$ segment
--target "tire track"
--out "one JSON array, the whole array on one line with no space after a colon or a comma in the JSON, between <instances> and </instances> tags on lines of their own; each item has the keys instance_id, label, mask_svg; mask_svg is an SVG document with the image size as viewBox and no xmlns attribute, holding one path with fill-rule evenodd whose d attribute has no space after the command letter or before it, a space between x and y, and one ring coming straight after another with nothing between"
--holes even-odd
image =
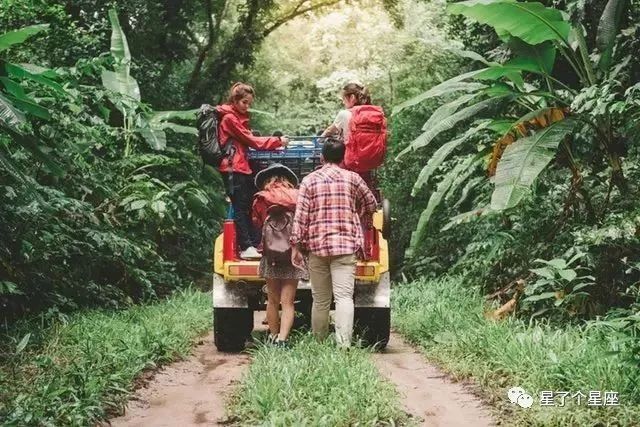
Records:
<instances>
[{"instance_id":1,"label":"tire track","mask_svg":"<svg viewBox=\"0 0 640 427\"><path fill-rule=\"evenodd\" d=\"M443 427L466 426L483 427L496 425L492 419L488 409L462 384L453 382L438 368L428 363L420 353L408 344L396 333L392 333L389 343L385 352L373 354L373 359L381 373L391 382L395 384L396 388L401 395L406 412L422 425L434 427Z\"/></svg>"}]
</instances>

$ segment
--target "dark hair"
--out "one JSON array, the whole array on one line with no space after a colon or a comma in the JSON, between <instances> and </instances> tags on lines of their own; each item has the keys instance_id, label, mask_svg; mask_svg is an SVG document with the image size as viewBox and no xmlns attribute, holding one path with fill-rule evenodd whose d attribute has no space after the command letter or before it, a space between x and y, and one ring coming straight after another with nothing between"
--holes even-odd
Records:
<instances>
[{"instance_id":1,"label":"dark hair","mask_svg":"<svg viewBox=\"0 0 640 427\"><path fill-rule=\"evenodd\" d=\"M344 86L342 90L343 96L347 97L351 95L355 95L356 99L356 105L371 105L371 98L368 89L363 85L353 82L355 83L349 83Z\"/></svg>"},{"instance_id":2,"label":"dark hair","mask_svg":"<svg viewBox=\"0 0 640 427\"><path fill-rule=\"evenodd\" d=\"M330 163L338 164L342 162L344 158L345 152L345 146L343 141L339 139L333 138L327 138L323 144L322 153L323 158L325 162Z\"/></svg>"},{"instance_id":3,"label":"dark hair","mask_svg":"<svg viewBox=\"0 0 640 427\"><path fill-rule=\"evenodd\" d=\"M283 132L279 130L277 130L273 132L272 136L276 137L280 137L284 136Z\"/></svg>"},{"instance_id":4,"label":"dark hair","mask_svg":"<svg viewBox=\"0 0 640 427\"><path fill-rule=\"evenodd\" d=\"M228 103L232 104L242 99L248 95L255 96L255 92L252 86L244 83L240 82L236 83L230 88L229 93L227 100Z\"/></svg>"}]
</instances>

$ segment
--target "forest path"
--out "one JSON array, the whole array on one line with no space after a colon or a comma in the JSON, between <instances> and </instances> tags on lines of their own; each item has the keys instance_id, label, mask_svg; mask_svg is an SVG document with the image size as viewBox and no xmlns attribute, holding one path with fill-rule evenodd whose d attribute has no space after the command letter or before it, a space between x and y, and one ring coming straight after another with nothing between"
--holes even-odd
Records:
<instances>
[{"instance_id":1,"label":"forest path","mask_svg":"<svg viewBox=\"0 0 640 427\"><path fill-rule=\"evenodd\" d=\"M413 420L419 424L432 427L457 426L467 426L482 427L495 425L486 406L462 383L455 383L438 368L428 362L420 352L405 342L399 334L392 332L389 343L385 351L373 354L373 359L382 375L395 385L402 398L405 412L411 415Z\"/></svg>"},{"instance_id":2,"label":"forest path","mask_svg":"<svg viewBox=\"0 0 640 427\"><path fill-rule=\"evenodd\" d=\"M218 352L212 342L212 334L210 333L194 348L193 355L182 361L170 365L159 371L146 387L138 389L128 404L124 415L110 420L112 426L119 427L211 426L226 423L226 400L250 362L250 356L246 354L231 354Z\"/></svg>"},{"instance_id":3,"label":"forest path","mask_svg":"<svg viewBox=\"0 0 640 427\"><path fill-rule=\"evenodd\" d=\"M146 386L137 390L128 404L124 415L110 420L111 425L117 427L212 426L229 423L226 417L226 405L228 397L250 363L250 356L246 354L230 354L218 352L212 342L210 333L195 348L192 356L161 369ZM436 367L428 363L416 349L409 345L397 333L392 333L388 347L384 352L372 354L372 358L382 375L394 384L401 396L404 409L419 424L433 426L458 426L471 425L481 427L494 425L487 409L463 384L453 382ZM256 313L254 329L262 330L266 327L259 322L264 318L263 313Z\"/></svg>"}]
</instances>

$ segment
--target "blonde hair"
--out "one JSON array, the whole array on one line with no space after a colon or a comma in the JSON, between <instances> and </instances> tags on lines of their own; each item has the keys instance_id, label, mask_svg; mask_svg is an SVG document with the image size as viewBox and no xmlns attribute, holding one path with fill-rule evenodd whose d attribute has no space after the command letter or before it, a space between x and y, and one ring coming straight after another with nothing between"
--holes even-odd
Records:
<instances>
[{"instance_id":1,"label":"blonde hair","mask_svg":"<svg viewBox=\"0 0 640 427\"><path fill-rule=\"evenodd\" d=\"M356 105L367 105L371 104L371 98L368 89L363 85L356 82L352 82L347 84L343 87L342 92L343 96L348 97L352 95L356 97Z\"/></svg>"},{"instance_id":2,"label":"blonde hair","mask_svg":"<svg viewBox=\"0 0 640 427\"><path fill-rule=\"evenodd\" d=\"M241 100L245 97L249 95L255 96L255 92L254 88L250 85L241 82L237 82L230 88L227 100L228 103L232 104Z\"/></svg>"},{"instance_id":3,"label":"blonde hair","mask_svg":"<svg viewBox=\"0 0 640 427\"><path fill-rule=\"evenodd\" d=\"M276 175L269 178L264 182L263 187L264 190L267 190L276 185L282 185L288 188L295 188L294 184L285 177Z\"/></svg>"}]
</instances>

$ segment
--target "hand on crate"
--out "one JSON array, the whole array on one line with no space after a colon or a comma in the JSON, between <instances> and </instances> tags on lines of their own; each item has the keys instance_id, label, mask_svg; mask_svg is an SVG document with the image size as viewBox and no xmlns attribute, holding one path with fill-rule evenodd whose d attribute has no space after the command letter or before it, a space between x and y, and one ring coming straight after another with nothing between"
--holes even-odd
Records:
<instances>
[{"instance_id":1,"label":"hand on crate","mask_svg":"<svg viewBox=\"0 0 640 427\"><path fill-rule=\"evenodd\" d=\"M281 136L279 137L282 144L282 146L287 147L290 141L288 137L286 136Z\"/></svg>"}]
</instances>

